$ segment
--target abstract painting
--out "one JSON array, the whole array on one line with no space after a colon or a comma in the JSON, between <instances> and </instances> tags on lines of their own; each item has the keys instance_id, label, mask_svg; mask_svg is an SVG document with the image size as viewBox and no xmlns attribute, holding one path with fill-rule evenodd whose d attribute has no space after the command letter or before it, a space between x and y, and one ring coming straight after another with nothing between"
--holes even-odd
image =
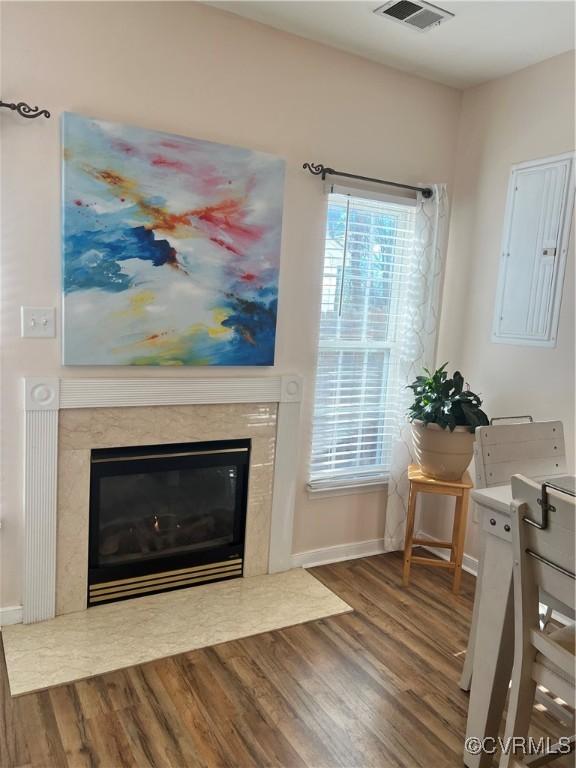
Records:
<instances>
[{"instance_id":1,"label":"abstract painting","mask_svg":"<svg viewBox=\"0 0 576 768\"><path fill-rule=\"evenodd\" d=\"M274 358L285 161L271 155L242 148L90 119L70 112L63 117L63 357L64 365L271 366Z\"/></svg>"}]
</instances>

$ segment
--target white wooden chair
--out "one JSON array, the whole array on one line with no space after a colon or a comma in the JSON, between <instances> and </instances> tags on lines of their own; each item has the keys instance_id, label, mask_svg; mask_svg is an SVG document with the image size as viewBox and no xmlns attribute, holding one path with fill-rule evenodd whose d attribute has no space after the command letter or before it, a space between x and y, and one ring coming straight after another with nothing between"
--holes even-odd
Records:
<instances>
[{"instance_id":1,"label":"white wooden chair","mask_svg":"<svg viewBox=\"0 0 576 768\"><path fill-rule=\"evenodd\" d=\"M549 478L565 474L567 470L563 425L561 421L534 422L531 416L495 418L491 420L490 426L477 429L474 447L475 465L475 484L477 488L491 487L509 482L513 474L520 474L530 477L540 477ZM560 607L553 604L554 600L541 595L541 602L548 607L542 617L544 625L550 620L553 609ZM495 423L504 421L513 423Z\"/></svg>"},{"instance_id":2,"label":"white wooden chair","mask_svg":"<svg viewBox=\"0 0 576 768\"><path fill-rule=\"evenodd\" d=\"M576 499L571 495L518 475L512 478L511 524L512 528L515 630L514 662L504 738L504 745L513 737L527 738L537 685L542 685L565 701L573 710L576 706L575 676L576 656L576 640L574 623L547 634L540 629L539 594L545 592L575 612L575 537ZM500 756L500 768L508 768L512 765L541 765L559 756L559 751L523 760L523 756L510 750Z\"/></svg>"},{"instance_id":3,"label":"white wooden chair","mask_svg":"<svg viewBox=\"0 0 576 768\"><path fill-rule=\"evenodd\" d=\"M531 416L512 416L492 419L490 426L478 427L475 432L474 454L475 488L492 487L509 483L511 476L518 473L532 477L549 477L565 474L567 470L563 425L561 421L534 422ZM479 600L475 600L468 646L459 688L470 691L472 675ZM481 583L482 556L480 557L477 584Z\"/></svg>"},{"instance_id":4,"label":"white wooden chair","mask_svg":"<svg viewBox=\"0 0 576 768\"><path fill-rule=\"evenodd\" d=\"M475 469L475 487L480 488L491 487L508 483L514 474L522 474L529 477L548 477L565 474L567 470L563 426L561 421L534 422L530 416L523 417L504 417L500 419L493 419L490 426L476 428L474 449ZM527 423L496 423L515 419L528 419Z\"/></svg>"}]
</instances>

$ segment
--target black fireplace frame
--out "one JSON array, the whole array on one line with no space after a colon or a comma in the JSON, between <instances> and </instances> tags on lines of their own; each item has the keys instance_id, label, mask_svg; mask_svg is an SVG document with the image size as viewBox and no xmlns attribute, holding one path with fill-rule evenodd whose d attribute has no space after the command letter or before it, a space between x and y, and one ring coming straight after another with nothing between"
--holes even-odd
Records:
<instances>
[{"instance_id":1,"label":"black fireplace frame","mask_svg":"<svg viewBox=\"0 0 576 768\"><path fill-rule=\"evenodd\" d=\"M91 453L88 576L87 605L96 604L90 602L90 586L118 580L141 577L196 566L202 566L229 560L242 560L241 572L230 576L219 574L203 580L204 584L237 577L243 574L243 568L251 443L250 439L153 445L104 449L93 449ZM237 467L236 494L236 508L239 512L235 519L233 543L225 545L144 560L110 565L100 564L98 551L99 535L99 481L104 476L134 474L143 463L154 459L154 470L159 471L233 465ZM191 586L187 584L181 586L171 585L164 588L151 590L154 594ZM99 601L97 605L144 595L115 596L108 601Z\"/></svg>"}]
</instances>

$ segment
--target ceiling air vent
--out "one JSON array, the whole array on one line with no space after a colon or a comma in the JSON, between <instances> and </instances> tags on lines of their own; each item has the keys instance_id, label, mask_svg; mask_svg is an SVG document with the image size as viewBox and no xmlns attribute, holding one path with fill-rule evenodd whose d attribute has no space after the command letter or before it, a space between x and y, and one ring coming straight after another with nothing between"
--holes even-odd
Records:
<instances>
[{"instance_id":1,"label":"ceiling air vent","mask_svg":"<svg viewBox=\"0 0 576 768\"><path fill-rule=\"evenodd\" d=\"M374 10L374 13L388 18L422 32L430 29L453 17L453 13L426 2L414 2L411 0L393 0Z\"/></svg>"}]
</instances>

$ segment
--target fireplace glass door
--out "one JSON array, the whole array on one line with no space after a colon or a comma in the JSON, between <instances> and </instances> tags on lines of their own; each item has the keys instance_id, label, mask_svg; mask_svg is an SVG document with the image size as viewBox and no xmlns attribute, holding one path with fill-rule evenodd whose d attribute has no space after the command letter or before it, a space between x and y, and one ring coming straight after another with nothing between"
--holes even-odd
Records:
<instances>
[{"instance_id":1,"label":"fireplace glass door","mask_svg":"<svg viewBox=\"0 0 576 768\"><path fill-rule=\"evenodd\" d=\"M163 588L173 588L241 575L245 528L247 481L250 441L224 441L217 443L199 443L92 451L91 465L89 583L89 603L140 595Z\"/></svg>"}]
</instances>

